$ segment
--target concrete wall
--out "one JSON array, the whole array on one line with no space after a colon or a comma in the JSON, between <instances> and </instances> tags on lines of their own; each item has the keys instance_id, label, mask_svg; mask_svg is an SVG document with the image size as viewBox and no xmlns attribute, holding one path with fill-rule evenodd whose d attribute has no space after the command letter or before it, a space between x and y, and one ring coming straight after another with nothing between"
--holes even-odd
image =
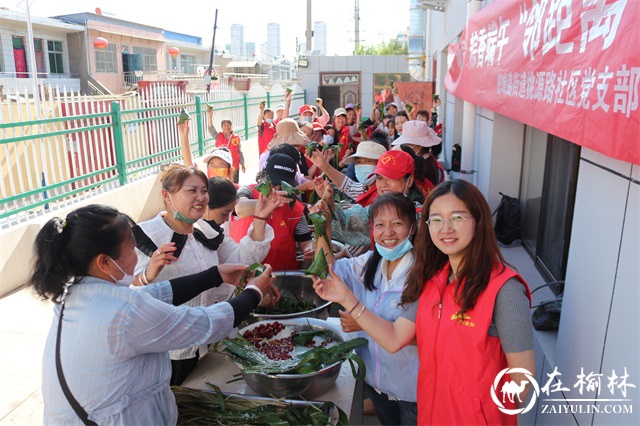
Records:
<instances>
[{"instance_id":1,"label":"concrete wall","mask_svg":"<svg viewBox=\"0 0 640 426\"><path fill-rule=\"evenodd\" d=\"M558 368L573 386L582 367L585 373L603 373L603 388L599 396L592 392L586 392L581 396L574 387L563 395L567 398L628 398L634 405L634 414L578 414L574 417L581 424L640 424L639 388L628 388L627 397L623 396L619 388L613 397L605 386L614 369L617 376L623 376L625 367L629 376L628 382L640 387L639 349L640 322L638 318L640 271L639 261L640 227L640 167L613 159L587 149L582 149L568 262L562 316L559 330L556 356Z\"/></svg>"}]
</instances>

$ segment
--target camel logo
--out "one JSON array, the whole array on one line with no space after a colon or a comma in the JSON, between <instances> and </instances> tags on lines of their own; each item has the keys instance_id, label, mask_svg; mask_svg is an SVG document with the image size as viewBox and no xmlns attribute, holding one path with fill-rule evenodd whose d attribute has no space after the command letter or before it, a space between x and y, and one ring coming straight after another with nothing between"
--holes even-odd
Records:
<instances>
[{"instance_id":1,"label":"camel logo","mask_svg":"<svg viewBox=\"0 0 640 426\"><path fill-rule=\"evenodd\" d=\"M539 385L528 370L521 368L506 368L498 373L491 388L491 396L494 402L503 413L511 415L515 415L528 412L533 408L540 393ZM526 388L528 384L532 389L531 399L526 407L518 409L510 409L503 406L507 401L511 403L524 402L521 397ZM504 382L500 388L500 383L504 374L519 373L523 374L528 380L523 380L518 383L512 380ZM500 392L502 397L498 397L497 392Z\"/></svg>"}]
</instances>

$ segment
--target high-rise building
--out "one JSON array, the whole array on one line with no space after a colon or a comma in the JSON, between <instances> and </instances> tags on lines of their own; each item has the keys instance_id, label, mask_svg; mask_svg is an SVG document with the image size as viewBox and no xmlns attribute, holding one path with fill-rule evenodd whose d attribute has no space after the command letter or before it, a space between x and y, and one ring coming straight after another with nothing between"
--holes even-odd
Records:
<instances>
[{"instance_id":1,"label":"high-rise building","mask_svg":"<svg viewBox=\"0 0 640 426\"><path fill-rule=\"evenodd\" d=\"M315 21L313 29L313 47L314 53L318 53L320 55L327 55L327 38L326 23L321 21Z\"/></svg>"},{"instance_id":2,"label":"high-rise building","mask_svg":"<svg viewBox=\"0 0 640 426\"><path fill-rule=\"evenodd\" d=\"M230 29L231 31L231 48L230 53L235 57L244 57L245 55L244 25L238 24L232 24Z\"/></svg>"},{"instance_id":3,"label":"high-rise building","mask_svg":"<svg viewBox=\"0 0 640 426\"><path fill-rule=\"evenodd\" d=\"M280 57L281 53L280 34L280 25L277 23L267 23L267 53L268 59L272 60L277 57Z\"/></svg>"},{"instance_id":4,"label":"high-rise building","mask_svg":"<svg viewBox=\"0 0 640 426\"><path fill-rule=\"evenodd\" d=\"M246 57L249 59L251 59L255 57L256 51L256 43L254 42L247 42L245 46Z\"/></svg>"}]
</instances>

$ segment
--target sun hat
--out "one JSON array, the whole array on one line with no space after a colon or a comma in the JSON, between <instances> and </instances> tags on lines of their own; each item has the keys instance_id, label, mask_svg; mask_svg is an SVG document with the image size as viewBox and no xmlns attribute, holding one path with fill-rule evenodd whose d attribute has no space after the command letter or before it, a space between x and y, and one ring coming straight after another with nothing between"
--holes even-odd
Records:
<instances>
[{"instance_id":1,"label":"sun hat","mask_svg":"<svg viewBox=\"0 0 640 426\"><path fill-rule=\"evenodd\" d=\"M302 145L308 142L309 140L305 134L300 129L296 121L290 118L285 118L287 119L280 120L276 126L276 132L273 139L270 143L270 147L285 143L292 145Z\"/></svg>"},{"instance_id":2,"label":"sun hat","mask_svg":"<svg viewBox=\"0 0 640 426\"><path fill-rule=\"evenodd\" d=\"M343 164L348 165L355 161L356 158L365 158L375 160L377 160L387 151L384 146L378 143L369 141L361 141L358 145L355 153L343 159Z\"/></svg>"},{"instance_id":3,"label":"sun hat","mask_svg":"<svg viewBox=\"0 0 640 426\"><path fill-rule=\"evenodd\" d=\"M312 113L313 115L314 111L313 109L310 105L306 104L304 105L302 105L299 110L299 115L301 116L305 113Z\"/></svg>"},{"instance_id":4,"label":"sun hat","mask_svg":"<svg viewBox=\"0 0 640 426\"><path fill-rule=\"evenodd\" d=\"M204 163L207 164L213 157L219 158L231 165L233 164L231 153L229 149L224 147L219 148L214 148L209 155L204 158Z\"/></svg>"},{"instance_id":5,"label":"sun hat","mask_svg":"<svg viewBox=\"0 0 640 426\"><path fill-rule=\"evenodd\" d=\"M387 108L387 111L390 106L394 106L397 110L398 108L398 106L396 102L392 102L388 104L387 103L386 110Z\"/></svg>"},{"instance_id":6,"label":"sun hat","mask_svg":"<svg viewBox=\"0 0 640 426\"><path fill-rule=\"evenodd\" d=\"M316 131L320 131L324 134L328 133L327 132L323 125L321 123L317 122L312 122L311 124L314 132Z\"/></svg>"},{"instance_id":7,"label":"sun hat","mask_svg":"<svg viewBox=\"0 0 640 426\"><path fill-rule=\"evenodd\" d=\"M351 109L355 109L354 106L354 104L353 103L349 103L345 106L345 110Z\"/></svg>"},{"instance_id":8,"label":"sun hat","mask_svg":"<svg viewBox=\"0 0 640 426\"><path fill-rule=\"evenodd\" d=\"M285 154L281 154L277 153L269 156L264 171L274 185L280 185L282 181L296 187L295 179L296 171L297 170L295 161L292 158Z\"/></svg>"},{"instance_id":9,"label":"sun hat","mask_svg":"<svg viewBox=\"0 0 640 426\"><path fill-rule=\"evenodd\" d=\"M276 106L275 109L276 112L282 110L284 111L285 107L283 104L280 104Z\"/></svg>"},{"instance_id":10,"label":"sun hat","mask_svg":"<svg viewBox=\"0 0 640 426\"><path fill-rule=\"evenodd\" d=\"M380 175L386 178L394 180L402 178L408 174L413 174L415 170L413 158L406 152L399 150L393 150L387 152L380 157L374 171L366 177L368 179L375 175Z\"/></svg>"},{"instance_id":11,"label":"sun hat","mask_svg":"<svg viewBox=\"0 0 640 426\"><path fill-rule=\"evenodd\" d=\"M347 112L345 108L337 108L334 112L333 116L336 117L340 115L342 115L347 116Z\"/></svg>"},{"instance_id":12,"label":"sun hat","mask_svg":"<svg viewBox=\"0 0 640 426\"><path fill-rule=\"evenodd\" d=\"M404 122L402 135L391 144L395 146L405 144L409 144L421 146L426 148L437 145L441 143L441 139L436 133L426 122L415 120Z\"/></svg>"}]
</instances>

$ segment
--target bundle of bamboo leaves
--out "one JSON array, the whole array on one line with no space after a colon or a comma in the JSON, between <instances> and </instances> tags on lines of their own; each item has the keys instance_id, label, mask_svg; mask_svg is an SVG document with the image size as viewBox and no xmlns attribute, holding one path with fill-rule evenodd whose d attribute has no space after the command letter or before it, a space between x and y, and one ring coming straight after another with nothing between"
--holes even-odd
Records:
<instances>
[{"instance_id":1,"label":"bundle of bamboo leaves","mask_svg":"<svg viewBox=\"0 0 640 426\"><path fill-rule=\"evenodd\" d=\"M316 426L337 425L348 425L348 415L332 402L325 402L321 404L293 404L279 399L248 398L237 395L224 395L216 385L208 384L215 390L211 392L181 387L172 387L178 410L178 418L177 425L280 425L312 425Z\"/></svg>"}]
</instances>

